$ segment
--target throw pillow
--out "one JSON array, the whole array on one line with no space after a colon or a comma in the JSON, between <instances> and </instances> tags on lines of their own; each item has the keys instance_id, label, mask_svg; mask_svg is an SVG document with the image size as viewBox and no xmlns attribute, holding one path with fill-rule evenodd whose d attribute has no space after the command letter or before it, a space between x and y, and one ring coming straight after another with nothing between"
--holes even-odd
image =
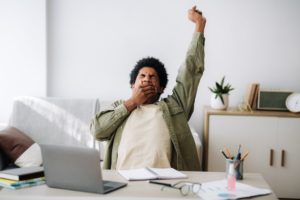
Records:
<instances>
[{"instance_id":1,"label":"throw pillow","mask_svg":"<svg viewBox=\"0 0 300 200\"><path fill-rule=\"evenodd\" d=\"M34 143L22 154L19 157L14 163L16 165L20 167L21 167L40 166L42 163L42 157L41 150L40 146L36 143Z\"/></svg>"},{"instance_id":2,"label":"throw pillow","mask_svg":"<svg viewBox=\"0 0 300 200\"><path fill-rule=\"evenodd\" d=\"M41 164L42 162L40 148L35 146L37 145L31 138L21 131L16 128L12 127L9 127L5 129L0 131L0 151L1 151L7 156L10 161L14 163L18 166L20 167L31 166L37 166ZM31 146L33 146L32 148L30 149Z\"/></svg>"}]
</instances>

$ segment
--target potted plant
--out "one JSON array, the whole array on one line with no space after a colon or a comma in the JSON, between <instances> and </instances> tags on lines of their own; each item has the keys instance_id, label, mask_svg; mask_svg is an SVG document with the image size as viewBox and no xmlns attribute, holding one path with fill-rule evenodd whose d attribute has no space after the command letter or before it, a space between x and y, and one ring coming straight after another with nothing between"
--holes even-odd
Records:
<instances>
[{"instance_id":1,"label":"potted plant","mask_svg":"<svg viewBox=\"0 0 300 200\"><path fill-rule=\"evenodd\" d=\"M225 75L220 82L216 82L214 88L209 87L210 91L213 93L211 97L211 107L215 109L227 109L229 102L228 98L229 92L233 90L234 88L233 89L229 83L225 84L227 85L224 84L225 80Z\"/></svg>"}]
</instances>

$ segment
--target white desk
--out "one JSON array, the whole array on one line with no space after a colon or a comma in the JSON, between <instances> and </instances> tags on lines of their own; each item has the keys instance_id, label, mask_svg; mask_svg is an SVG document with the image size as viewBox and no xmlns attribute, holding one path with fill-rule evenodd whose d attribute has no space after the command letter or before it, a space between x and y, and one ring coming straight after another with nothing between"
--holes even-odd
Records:
<instances>
[{"instance_id":1,"label":"white desk","mask_svg":"<svg viewBox=\"0 0 300 200\"><path fill-rule=\"evenodd\" d=\"M21 199L41 200L42 199L69 200L73 199L80 200L88 200L99 199L99 197L102 199L140 199L142 198L146 200L149 199L195 199L200 197L191 195L183 197L178 190L170 188L165 188L167 189L161 192L161 185L151 184L146 181L130 181L126 187L105 195L90 193L81 192L66 190L50 188L45 185L37 186L18 190L0 189L0 200ZM189 178L184 180L202 182L223 179L226 174L217 172L184 172ZM250 173L246 173L242 182L251 185L265 188L269 188L269 186L265 181L261 175L257 174ZM116 171L104 170L103 173L104 179L125 182L127 181L119 175ZM252 198L259 200L273 200L278 198L273 194ZM169 180L165 182L176 182L179 180L175 180L169 181Z\"/></svg>"}]
</instances>

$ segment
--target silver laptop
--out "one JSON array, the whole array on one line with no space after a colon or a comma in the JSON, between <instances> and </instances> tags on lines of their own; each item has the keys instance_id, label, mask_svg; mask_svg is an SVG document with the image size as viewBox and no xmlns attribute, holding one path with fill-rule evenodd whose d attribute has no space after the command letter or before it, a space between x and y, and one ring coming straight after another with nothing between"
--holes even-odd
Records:
<instances>
[{"instance_id":1,"label":"silver laptop","mask_svg":"<svg viewBox=\"0 0 300 200\"><path fill-rule=\"evenodd\" d=\"M42 144L41 146L46 184L50 187L65 189L88 192L104 194L118 189L123 187L127 185L127 183L118 182L102 180L102 175L101 173L99 151L93 149L58 145L48 145Z\"/></svg>"}]
</instances>

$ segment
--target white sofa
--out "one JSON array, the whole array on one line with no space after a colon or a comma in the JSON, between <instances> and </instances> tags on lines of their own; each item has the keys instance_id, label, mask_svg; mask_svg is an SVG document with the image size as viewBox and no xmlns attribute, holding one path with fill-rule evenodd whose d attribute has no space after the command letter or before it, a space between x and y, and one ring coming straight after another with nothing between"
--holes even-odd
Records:
<instances>
[{"instance_id":1,"label":"white sofa","mask_svg":"<svg viewBox=\"0 0 300 200\"><path fill-rule=\"evenodd\" d=\"M15 127L28 135L36 142L42 144L54 144L65 145L80 146L98 149L100 153L100 157L104 159L105 143L94 140L94 139L90 133L89 126L92 117L97 113L107 108L113 102L107 101L101 101L98 99L78 99L56 98L46 97L48 98L32 97L18 97L14 100L12 113L10 118L9 125ZM202 150L202 145L198 135L194 130L193 135L197 146L198 154L200 161Z\"/></svg>"}]
</instances>

